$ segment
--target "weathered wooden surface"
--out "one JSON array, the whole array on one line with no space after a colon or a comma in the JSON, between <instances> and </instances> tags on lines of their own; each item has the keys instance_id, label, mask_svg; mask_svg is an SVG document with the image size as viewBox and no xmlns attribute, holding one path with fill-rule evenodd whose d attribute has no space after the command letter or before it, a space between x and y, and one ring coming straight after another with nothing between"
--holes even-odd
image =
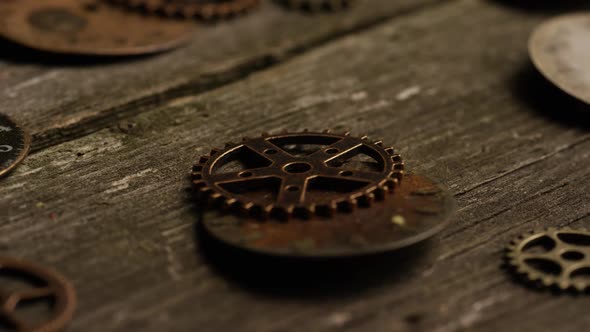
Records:
<instances>
[{"instance_id":1,"label":"weathered wooden surface","mask_svg":"<svg viewBox=\"0 0 590 332\"><path fill-rule=\"evenodd\" d=\"M532 28L552 12L520 10L484 0L456 0L429 6L309 49L286 62L199 95L184 92L161 103L144 96L157 92L143 86L135 93L115 100L126 105L127 120L119 122L116 108L99 93L65 103L51 99L50 113L78 119L66 106L105 113L99 122L72 121L72 137L47 138L12 176L0 181L0 253L25 257L57 267L74 281L82 303L69 331L439 331L586 331L590 323L586 310L590 302L587 297L557 296L524 288L501 269L503 248L512 238L534 228L552 226L590 227L590 109L559 93L536 73L528 61L526 42ZM393 255L331 266L255 259L217 250L201 239L187 174L194 160L211 148L243 136L283 129L322 129L327 126L367 134L393 144L401 151L409 168L444 183L455 194L460 208L453 224L425 248L418 248L414 263ZM175 55L140 60L167 78L164 62L188 56L180 51ZM122 72L104 73L131 81L136 64L117 63ZM79 80L86 68L71 68L66 71ZM40 122L32 122L37 133L51 131ZM62 84L66 76L51 79L52 84ZM92 89L109 85L107 78ZM133 104L134 97L146 102ZM24 122L33 117L23 113ZM285 263L299 270L285 269Z\"/></svg>"},{"instance_id":2,"label":"weathered wooden surface","mask_svg":"<svg viewBox=\"0 0 590 332\"><path fill-rule=\"evenodd\" d=\"M189 46L161 56L139 57L132 61L86 59L82 58L65 58L48 54L27 52L20 48L5 42L0 43L1 54L0 65L0 111L28 123L34 135L36 142L34 150L94 131L117 118L129 116L155 106L161 101L176 97L198 93L245 76L351 31L364 29L402 13L413 11L437 2L436 0L398 0L394 1L364 0L353 10L339 15L306 15L296 12L288 12L275 4L268 2L254 12L240 19L215 26L207 25L197 25L194 40Z\"/></svg>"}]
</instances>

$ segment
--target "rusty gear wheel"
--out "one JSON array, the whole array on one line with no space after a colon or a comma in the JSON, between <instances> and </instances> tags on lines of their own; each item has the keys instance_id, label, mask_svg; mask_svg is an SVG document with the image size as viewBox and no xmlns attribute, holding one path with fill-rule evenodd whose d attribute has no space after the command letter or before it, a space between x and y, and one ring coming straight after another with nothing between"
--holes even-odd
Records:
<instances>
[{"instance_id":1,"label":"rusty gear wheel","mask_svg":"<svg viewBox=\"0 0 590 332\"><path fill-rule=\"evenodd\" d=\"M121 4L131 8L138 9L153 13L157 13L173 17L178 16L186 18L217 19L221 19L242 13L258 5L261 0L110 0L117 4Z\"/></svg>"},{"instance_id":2,"label":"rusty gear wheel","mask_svg":"<svg viewBox=\"0 0 590 332\"><path fill-rule=\"evenodd\" d=\"M33 331L54 332L61 331L72 318L77 303L75 291L71 283L60 274L52 270L18 259L0 256L0 272L5 272L9 275L15 275L27 281L33 281L36 287L25 289L18 289L14 290L8 289L5 283L0 284L0 330L4 332L6 327L10 331ZM49 320L42 322L29 322L18 316L19 305L27 301L39 300L40 299L51 299L53 303Z\"/></svg>"},{"instance_id":3,"label":"rusty gear wheel","mask_svg":"<svg viewBox=\"0 0 590 332\"><path fill-rule=\"evenodd\" d=\"M387 192L391 192L402 178L404 166L401 157L391 148L384 148L381 141L371 141L366 137L351 137L349 133L335 134L327 130L321 133L311 132L265 134L257 138L244 138L240 144L228 143L223 150L213 149L209 156L203 156L193 168L192 177L201 201L215 203L243 214L262 219L273 217L277 219L287 219L293 216L306 219L314 215L331 216L338 211L350 211L359 206L369 206L373 200L382 200Z\"/></svg>"},{"instance_id":4,"label":"rusty gear wheel","mask_svg":"<svg viewBox=\"0 0 590 332\"><path fill-rule=\"evenodd\" d=\"M545 231L538 231L523 235L512 242L508 248L507 255L508 264L519 274L529 281L539 286L554 287L563 290L572 290L582 292L590 289L590 231L584 230L576 230L568 228L560 229L551 228Z\"/></svg>"},{"instance_id":5,"label":"rusty gear wheel","mask_svg":"<svg viewBox=\"0 0 590 332\"><path fill-rule=\"evenodd\" d=\"M315 12L323 10L333 11L340 10L350 7L356 0L277 0L277 2L281 3L286 6L293 9L299 10L303 10Z\"/></svg>"}]
</instances>

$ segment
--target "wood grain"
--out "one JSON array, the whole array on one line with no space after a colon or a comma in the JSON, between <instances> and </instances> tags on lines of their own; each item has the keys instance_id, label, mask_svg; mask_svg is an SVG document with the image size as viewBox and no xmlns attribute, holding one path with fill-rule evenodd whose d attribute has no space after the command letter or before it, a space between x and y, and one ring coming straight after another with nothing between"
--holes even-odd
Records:
<instances>
[{"instance_id":1,"label":"wood grain","mask_svg":"<svg viewBox=\"0 0 590 332\"><path fill-rule=\"evenodd\" d=\"M33 149L37 150L96 130L114 119L127 117L153 107L170 98L199 93L243 77L349 32L365 29L394 16L413 11L440 2L433 0L398 0L394 1L364 0L357 5L354 10L335 15L322 14L312 15L289 11L269 1L256 11L238 20L217 24L197 24L194 39L189 46L162 55L122 59L65 57L31 51L16 46L4 41L0 43L0 60L0 112L8 114L29 126L35 139Z\"/></svg>"},{"instance_id":2,"label":"wood grain","mask_svg":"<svg viewBox=\"0 0 590 332\"><path fill-rule=\"evenodd\" d=\"M69 331L438 331L585 331L590 321L585 311L590 301L587 297L558 296L525 288L501 268L504 247L512 238L532 229L553 226L589 227L590 221L590 114L588 107L560 93L537 74L528 61L526 42L532 28L548 15L545 11L523 11L490 1L464 0L440 4L393 19L365 31L349 34L282 63L200 95L176 98L120 122L109 116L110 126L86 136L48 147L29 157L17 171L2 181L0 208L4 216L0 223L0 253L24 256L57 267L75 282L82 304ZM245 255L203 239L187 176L194 159L227 141L266 131L326 127L371 135L397 147L412 171L430 176L449 187L458 200L459 210L454 222L434 241L400 254L333 262L286 261Z\"/></svg>"}]
</instances>

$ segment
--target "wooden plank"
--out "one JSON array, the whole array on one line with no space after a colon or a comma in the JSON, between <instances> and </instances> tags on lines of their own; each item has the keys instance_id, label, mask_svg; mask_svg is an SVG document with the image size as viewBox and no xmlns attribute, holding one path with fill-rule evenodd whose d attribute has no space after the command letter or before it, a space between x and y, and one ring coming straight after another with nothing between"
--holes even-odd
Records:
<instances>
[{"instance_id":1,"label":"wooden plank","mask_svg":"<svg viewBox=\"0 0 590 332\"><path fill-rule=\"evenodd\" d=\"M533 228L564 225L587 226L590 222L590 138L587 107L565 97L541 79L529 65L525 44L530 31L545 15L513 10L485 0L462 0L426 10L335 41L276 67L202 95L177 99L105 130L40 151L2 183L0 209L6 216L0 223L0 252L34 259L57 267L75 281L82 304L70 331L220 331L233 330L265 332L276 331L584 331L590 322L585 312L590 300L532 291L515 282L501 267L503 249L510 239ZM319 130L326 126L381 138L399 148L409 168L446 184L457 196L459 211L453 224L414 257L386 256L345 262L334 266L256 259L202 244L187 174L194 160L215 145L264 131L305 128Z\"/></svg>"},{"instance_id":2,"label":"wooden plank","mask_svg":"<svg viewBox=\"0 0 590 332\"><path fill-rule=\"evenodd\" d=\"M399 0L393 1L365 0L352 10L334 15L329 14L307 15L296 12L290 12L271 2L265 2L262 8L240 19L218 25L200 24L190 45L167 54L116 61L53 56L30 51L2 42L2 61L0 65L0 112L10 114L30 128L35 138L33 149L36 150L101 128L110 120L133 115L171 98L199 93L244 76L286 59L305 50L352 31L361 30L391 17L437 3L435 0Z\"/></svg>"}]
</instances>

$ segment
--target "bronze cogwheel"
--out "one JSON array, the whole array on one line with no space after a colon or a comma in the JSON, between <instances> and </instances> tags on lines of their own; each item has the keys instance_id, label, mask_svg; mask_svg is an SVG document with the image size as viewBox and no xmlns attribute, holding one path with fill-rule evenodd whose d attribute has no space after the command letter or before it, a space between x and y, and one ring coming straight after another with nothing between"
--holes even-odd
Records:
<instances>
[{"instance_id":1,"label":"bronze cogwheel","mask_svg":"<svg viewBox=\"0 0 590 332\"><path fill-rule=\"evenodd\" d=\"M61 331L71 319L75 310L76 304L76 297L74 289L70 282L64 277L55 271L18 259L0 256L0 273L7 273L12 276L16 275L23 278L26 281L32 280L37 284L35 288L12 290L6 289L6 283L0 284L0 326L9 329L8 331L29 332L54 332ZM49 299L53 302L51 317L47 320L43 322L27 322L18 315L18 305L24 302L38 300L40 299Z\"/></svg>"},{"instance_id":2,"label":"bronze cogwheel","mask_svg":"<svg viewBox=\"0 0 590 332\"><path fill-rule=\"evenodd\" d=\"M6 174L16 167L26 156L29 151L31 143L31 138L29 134L15 123L11 119L4 115L0 114L0 177Z\"/></svg>"},{"instance_id":3,"label":"bronze cogwheel","mask_svg":"<svg viewBox=\"0 0 590 332\"><path fill-rule=\"evenodd\" d=\"M356 0L275 0L278 2L290 8L298 10L303 10L315 12L323 10L333 11L340 10L350 7Z\"/></svg>"},{"instance_id":4,"label":"bronze cogwheel","mask_svg":"<svg viewBox=\"0 0 590 332\"><path fill-rule=\"evenodd\" d=\"M82 55L120 56L153 53L171 49L189 41L195 26L190 23L148 16L123 10L113 5L96 0L14 0L0 2L0 35L12 41L28 47L49 52Z\"/></svg>"},{"instance_id":5,"label":"bronze cogwheel","mask_svg":"<svg viewBox=\"0 0 590 332\"><path fill-rule=\"evenodd\" d=\"M192 175L194 185L202 200L206 200L253 217L264 219L270 216L279 219L288 219L293 216L306 219L314 215L332 216L336 211L350 211L359 205L369 205L375 200L382 200L387 192L392 192L402 177L404 166L402 159L392 148L383 146L382 141L371 141L366 137L353 137L348 133L336 134L327 130L323 132L298 132L294 133L266 134L256 138L244 138L241 143L227 143L224 149L215 149L207 156L203 156L193 168Z\"/></svg>"},{"instance_id":6,"label":"bronze cogwheel","mask_svg":"<svg viewBox=\"0 0 590 332\"><path fill-rule=\"evenodd\" d=\"M510 266L520 275L529 281L539 286L552 287L562 290L572 290L582 292L590 289L590 231L566 228L560 229L550 228L544 231L536 231L520 236L509 245L507 252L507 259Z\"/></svg>"},{"instance_id":7,"label":"bronze cogwheel","mask_svg":"<svg viewBox=\"0 0 590 332\"><path fill-rule=\"evenodd\" d=\"M112 2L132 8L140 9L149 12L162 14L167 16L176 17L210 19L221 19L243 13L257 6L261 0L111 0Z\"/></svg>"}]
</instances>

